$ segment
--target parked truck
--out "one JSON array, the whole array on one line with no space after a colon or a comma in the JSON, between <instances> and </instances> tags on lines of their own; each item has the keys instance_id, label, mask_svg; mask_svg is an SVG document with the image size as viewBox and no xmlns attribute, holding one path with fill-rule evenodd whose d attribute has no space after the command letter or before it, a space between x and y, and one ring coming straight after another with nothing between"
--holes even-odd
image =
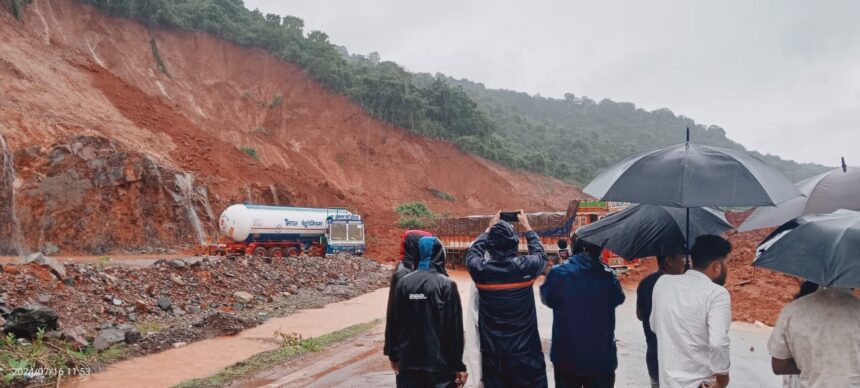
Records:
<instances>
[{"instance_id":1,"label":"parked truck","mask_svg":"<svg viewBox=\"0 0 860 388\"><path fill-rule=\"evenodd\" d=\"M208 246L208 253L213 255L266 257L277 258L288 256L297 256L303 253L319 256L342 252L361 256L365 251L365 229L361 217L342 208L319 208L268 206L243 204L236 204L225 209L219 220L219 227L222 237L221 242Z\"/></svg>"},{"instance_id":2,"label":"parked truck","mask_svg":"<svg viewBox=\"0 0 860 388\"><path fill-rule=\"evenodd\" d=\"M556 264L558 257L558 239L569 239L570 235L580 227L596 221L612 212L622 209L626 204L610 202L586 200L571 200L565 212L548 212L528 213L527 217L532 228L539 236L544 247L551 261ZM486 229L492 215L478 215L473 216L439 219L433 229L445 246L449 257L449 262L455 266L464 264L465 255L473 240ZM626 261L609 251L604 249L602 261L615 269L625 270L638 264L638 260ZM521 236L519 248L520 253L527 253L527 248L525 238Z\"/></svg>"}]
</instances>

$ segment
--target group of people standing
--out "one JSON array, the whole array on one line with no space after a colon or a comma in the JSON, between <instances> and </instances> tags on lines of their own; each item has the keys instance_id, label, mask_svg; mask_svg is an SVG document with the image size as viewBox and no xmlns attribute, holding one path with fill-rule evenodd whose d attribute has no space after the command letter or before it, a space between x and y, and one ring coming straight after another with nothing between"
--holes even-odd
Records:
<instances>
[{"instance_id":1,"label":"group of people standing","mask_svg":"<svg viewBox=\"0 0 860 388\"><path fill-rule=\"evenodd\" d=\"M657 257L659 270L642 280L637 291L637 316L642 322L647 344L646 362L653 387L724 387L729 384L731 303L729 293L724 287L728 272L727 258L732 245L722 237L707 235L697 238L691 249L691 264L682 256ZM481 367L480 379L485 387L544 387L548 385L544 356L538 329L533 285L547 269L547 256L538 236L531 228L524 212L519 212L517 227L494 216L485 232L472 243L466 257L466 264L477 293L473 301L477 306L477 332L480 343ZM411 230L403 234L401 260L392 277L387 316L384 352L389 358L399 387L456 387L465 385L469 376L463 358L465 343L462 305L456 283L448 277L445 268L445 249L437 238L424 231ZM556 387L613 387L618 364L615 333L615 309L626 300L614 271L601 262L601 247L575 238L568 259L552 267L540 288L540 300L554 311L550 354ZM803 347L790 343L787 318L781 317L769 346L774 357L774 371L781 374L800 373L799 365L809 361L794 357L792 351ZM521 231L526 240L528 254L518 254ZM859 319L848 312L840 315L842 322ZM860 365L857 352L847 361ZM791 314L799 308L785 308ZM848 346L860 348L860 341ZM856 332L848 340L858 339Z\"/></svg>"}]
</instances>

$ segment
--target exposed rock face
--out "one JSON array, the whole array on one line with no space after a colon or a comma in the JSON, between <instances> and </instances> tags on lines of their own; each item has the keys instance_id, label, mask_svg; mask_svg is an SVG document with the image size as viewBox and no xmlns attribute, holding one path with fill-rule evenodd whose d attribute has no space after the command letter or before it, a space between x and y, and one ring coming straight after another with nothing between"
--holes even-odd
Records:
<instances>
[{"instance_id":1,"label":"exposed rock face","mask_svg":"<svg viewBox=\"0 0 860 388\"><path fill-rule=\"evenodd\" d=\"M205 186L194 187L188 178L191 174L166 166L113 140L98 136L83 135L57 141L49 147L31 146L19 151L16 156L17 169L26 171L31 178L23 181L18 191L18 212L25 221L23 229L33 245L40 246L50 243L98 254L123 249L197 244L215 232L207 190Z\"/></svg>"},{"instance_id":2,"label":"exposed rock face","mask_svg":"<svg viewBox=\"0 0 860 388\"><path fill-rule=\"evenodd\" d=\"M20 223L16 213L16 183L17 185L14 158L12 153L1 132L0 134L0 254L14 254L21 255L25 254L27 250L23 244Z\"/></svg>"}]
</instances>

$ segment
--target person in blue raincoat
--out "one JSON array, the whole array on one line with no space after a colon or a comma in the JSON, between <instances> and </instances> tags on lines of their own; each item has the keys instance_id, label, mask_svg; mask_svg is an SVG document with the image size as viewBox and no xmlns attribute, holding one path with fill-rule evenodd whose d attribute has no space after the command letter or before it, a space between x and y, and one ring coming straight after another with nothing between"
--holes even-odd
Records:
<instances>
[{"instance_id":1,"label":"person in blue raincoat","mask_svg":"<svg viewBox=\"0 0 860 388\"><path fill-rule=\"evenodd\" d=\"M602 248L578 239L573 246L573 255L566 263L557 265L552 268L540 289L541 301L553 310L553 326L550 356L553 363L556 387L599 388L614 386L615 374L618 363L614 332L615 326L615 308L624 302L625 296L618 280L613 271L600 261Z\"/></svg>"},{"instance_id":2,"label":"person in blue raincoat","mask_svg":"<svg viewBox=\"0 0 860 388\"><path fill-rule=\"evenodd\" d=\"M488 230L474 241L466 257L466 262L470 275L478 290L479 307L478 320L482 366L482 378L485 388L506 387L547 387L546 368L537 325L535 299L532 287L535 281L543 272L547 263L547 256L538 236L531 228L524 212L519 210L518 223L525 232L528 248L528 255L518 255L519 233L513 225L500 219L498 213L491 221Z\"/></svg>"}]
</instances>

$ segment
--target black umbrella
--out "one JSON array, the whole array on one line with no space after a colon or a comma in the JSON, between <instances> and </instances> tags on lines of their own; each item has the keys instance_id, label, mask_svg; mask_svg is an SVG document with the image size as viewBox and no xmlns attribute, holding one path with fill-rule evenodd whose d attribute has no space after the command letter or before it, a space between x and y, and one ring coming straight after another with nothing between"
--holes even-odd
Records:
<instances>
[{"instance_id":1,"label":"black umbrella","mask_svg":"<svg viewBox=\"0 0 860 388\"><path fill-rule=\"evenodd\" d=\"M577 237L594 244L603 246L627 260L644 257L679 254L687 254L685 233L686 227L686 209L651 205L639 204L609 215L598 221L579 228L576 232ZM694 241L697 236L708 234L720 234L732 228L723 213L709 208L695 208L690 210L690 240Z\"/></svg>"},{"instance_id":2,"label":"black umbrella","mask_svg":"<svg viewBox=\"0 0 860 388\"><path fill-rule=\"evenodd\" d=\"M801 195L798 189L783 175L759 159L745 152L689 143L683 143L629 157L606 169L585 187L584 192L598 198L610 201L619 201L676 207L737 206L771 206Z\"/></svg>"},{"instance_id":3,"label":"black umbrella","mask_svg":"<svg viewBox=\"0 0 860 388\"><path fill-rule=\"evenodd\" d=\"M860 168L847 166L843 164L843 166L811 178L801 181L796 184L799 190L804 196L791 199L780 204L775 207L758 207L737 230L745 231L768 227L779 226L797 217L809 214L821 214L830 213L839 209L860 210Z\"/></svg>"},{"instance_id":4,"label":"black umbrella","mask_svg":"<svg viewBox=\"0 0 860 388\"><path fill-rule=\"evenodd\" d=\"M598 175L583 191L604 200L629 202L685 208L712 206L771 206L802 195L797 188L779 172L761 160L745 152L689 143L689 127L687 133L687 142L629 157L615 164ZM686 236L691 235L688 229Z\"/></svg>"},{"instance_id":5,"label":"black umbrella","mask_svg":"<svg viewBox=\"0 0 860 388\"><path fill-rule=\"evenodd\" d=\"M775 231L759 245L753 265L799 277L826 287L860 288L860 221L860 212L847 210L839 210L829 214L809 215L800 217L783 225Z\"/></svg>"}]
</instances>

